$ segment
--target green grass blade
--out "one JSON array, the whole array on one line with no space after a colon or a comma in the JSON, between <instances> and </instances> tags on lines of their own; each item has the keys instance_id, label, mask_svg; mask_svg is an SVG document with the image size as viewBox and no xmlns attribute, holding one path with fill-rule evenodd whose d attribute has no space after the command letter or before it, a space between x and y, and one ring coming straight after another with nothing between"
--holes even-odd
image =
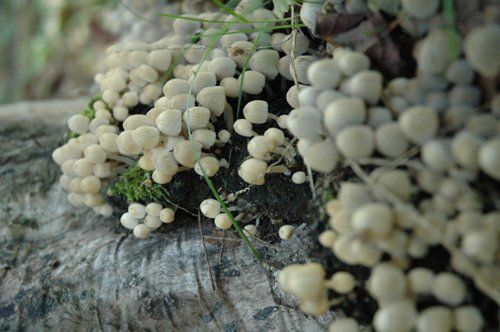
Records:
<instances>
[{"instance_id":1,"label":"green grass blade","mask_svg":"<svg viewBox=\"0 0 500 332\"><path fill-rule=\"evenodd\" d=\"M224 12L227 14L232 16L238 20L238 21L246 23L250 23L249 22L246 18L241 15L237 13L229 6L228 6L224 4L219 0L212 0L212 2Z\"/></svg>"},{"instance_id":2,"label":"green grass blade","mask_svg":"<svg viewBox=\"0 0 500 332\"><path fill-rule=\"evenodd\" d=\"M305 26L306 25L297 23L298 24L293 24L281 25L269 27L265 27L250 29L237 29L239 30L228 31L222 34L223 33L217 33L203 34L202 36L204 37L217 36L221 37L225 35L244 33L261 32L278 30L289 29L293 29L305 27Z\"/></svg>"},{"instance_id":3,"label":"green grass blade","mask_svg":"<svg viewBox=\"0 0 500 332\"><path fill-rule=\"evenodd\" d=\"M158 15L171 19L182 19L184 20L197 22L204 23L216 23L225 24L229 23L227 21L217 20L205 19L196 17L192 17L179 15L169 14L167 13L163 13ZM285 18L281 19L269 19L263 20L247 21L246 23L252 24L259 23L270 23L282 21L289 21L292 19L290 18Z\"/></svg>"},{"instance_id":4,"label":"green grass blade","mask_svg":"<svg viewBox=\"0 0 500 332\"><path fill-rule=\"evenodd\" d=\"M449 56L452 61L457 58L460 52L460 42L459 37L456 30L454 9L453 6L453 0L443 0L443 13L447 28L449 49Z\"/></svg>"},{"instance_id":5,"label":"green grass blade","mask_svg":"<svg viewBox=\"0 0 500 332\"><path fill-rule=\"evenodd\" d=\"M188 121L186 121L187 128L189 140L193 151L195 154L196 163L199 165L202 172L202 176L210 189L212 193L219 203L226 214L228 216L239 235L257 260L261 260L260 256L244 233L241 227L232 214L229 210L227 206L224 202L210 179L207 175L203 167L200 163L200 154L196 151L190 127L189 117L187 117ZM195 81L201 66L215 46L221 37L222 36L216 36L212 40L204 54L194 75L194 79ZM191 94L192 87L190 86L188 94ZM227 31L230 29L226 26L223 30Z\"/></svg>"}]
</instances>

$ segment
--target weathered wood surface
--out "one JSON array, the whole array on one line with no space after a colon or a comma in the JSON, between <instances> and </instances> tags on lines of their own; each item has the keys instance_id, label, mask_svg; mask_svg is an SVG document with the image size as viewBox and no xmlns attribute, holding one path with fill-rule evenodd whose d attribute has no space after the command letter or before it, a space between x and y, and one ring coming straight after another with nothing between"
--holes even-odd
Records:
<instances>
[{"instance_id":1,"label":"weathered wood surface","mask_svg":"<svg viewBox=\"0 0 500 332\"><path fill-rule=\"evenodd\" d=\"M217 289L212 289L199 229L196 221L176 228L168 234L154 234L146 240L139 240L125 232L114 231L110 224L118 221L113 218L105 219L88 210L72 208L66 200L65 194L58 184L59 169L51 160L51 152L62 140L66 117L85 106L85 100L41 103L27 103L0 107L0 330L132 330L197 331L215 330L234 331L316 331L324 329L335 314L329 313L317 320L304 315L296 308L296 303L276 287L277 268L257 263L243 245L227 248L219 263L220 243L207 243L208 255ZM303 243L289 244L286 254L293 259L305 259L299 251ZM208 233L210 225L206 225L203 230Z\"/></svg>"}]
</instances>

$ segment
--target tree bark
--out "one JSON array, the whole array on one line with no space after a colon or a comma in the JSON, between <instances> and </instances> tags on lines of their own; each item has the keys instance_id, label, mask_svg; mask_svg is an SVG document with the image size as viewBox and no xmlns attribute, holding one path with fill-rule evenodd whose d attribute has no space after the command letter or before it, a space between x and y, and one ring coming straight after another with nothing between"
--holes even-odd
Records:
<instances>
[{"instance_id":1,"label":"tree bark","mask_svg":"<svg viewBox=\"0 0 500 332\"><path fill-rule=\"evenodd\" d=\"M220 262L221 242L207 242L207 255L216 289L213 289L197 218L173 226L167 234L154 233L147 240L140 240L114 226L119 222L116 217L104 218L85 208L74 208L66 201L66 194L58 183L60 169L51 159L52 150L62 143L68 117L85 107L85 99L19 103L0 107L0 330L51 330L56 328L64 330L153 330L200 331L213 330L236 331L316 331L324 329L335 315L331 312L316 319L302 314L293 299L285 295L276 285L278 268L256 261L245 246L236 240L228 240ZM297 244L286 252L287 256L303 259L302 244ZM213 226L204 221L203 232L208 236Z\"/></svg>"}]
</instances>

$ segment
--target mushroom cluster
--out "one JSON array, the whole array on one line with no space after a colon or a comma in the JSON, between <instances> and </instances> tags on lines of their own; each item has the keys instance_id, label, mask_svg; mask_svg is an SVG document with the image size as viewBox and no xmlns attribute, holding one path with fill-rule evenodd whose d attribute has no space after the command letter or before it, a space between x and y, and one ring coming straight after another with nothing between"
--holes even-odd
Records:
<instances>
[{"instance_id":1,"label":"mushroom cluster","mask_svg":"<svg viewBox=\"0 0 500 332\"><path fill-rule=\"evenodd\" d=\"M300 308L306 313L314 315L318 315L323 313L329 308L330 304L327 294L327 290L332 290L340 295L350 293L356 286L356 281L350 273L342 271L337 272L332 275L330 279L325 278L326 273L321 265L317 263L309 263L305 264L295 264L289 265L280 272L278 277L280 286L283 290L299 298L300 302Z\"/></svg>"},{"instance_id":2,"label":"mushroom cluster","mask_svg":"<svg viewBox=\"0 0 500 332\"><path fill-rule=\"evenodd\" d=\"M121 216L120 222L123 227L133 230L134 235L139 238L147 238L152 230L159 228L164 223L168 224L173 222L175 217L175 211L170 208L164 208L160 203L150 203L146 205L138 203L131 203L128 207L128 211Z\"/></svg>"},{"instance_id":3,"label":"mushroom cluster","mask_svg":"<svg viewBox=\"0 0 500 332\"><path fill-rule=\"evenodd\" d=\"M343 296L362 286L379 304L372 323L376 331L480 331L485 322L480 310L468 302L470 295L465 284L465 276L481 291L500 303L497 275L500 269L500 214L497 203L483 197L482 189L500 183L500 94L493 90L486 94L477 82L487 80L495 91L500 71L500 25L489 21L468 31L463 43L452 46L456 33L430 19L440 15L440 1L374 1L368 7L364 1L329 1L328 6L341 13L359 14L375 8L397 17L402 28L419 39L413 51L417 66L415 77L396 77L387 83L366 54L328 43L323 59L310 48L309 35L297 29L288 34L273 31L277 16L259 2L241 1L234 12L249 18L248 23L219 12L198 12L200 3L184 2L191 19L176 18L164 38L154 42L130 41L108 48L107 71L95 76L102 97L91 104L91 113L72 115L67 124L75 137L53 152L53 158L62 168L61 186L69 192L68 199L75 206L87 205L106 217L114 211L103 197L103 188L134 162L158 185L169 184L179 172L192 170L200 176L213 177L227 164L220 149L231 142L232 132L244 138L248 157L238 166L238 176L250 186L264 186L269 172L290 175L292 183L303 184L308 180L315 191L314 179L331 176L340 164L353 172L336 187L337 197L323 202L328 219L326 230L319 235L319 242L345 264L371 268L369 280L356 280L351 274L338 270L328 280L322 265L315 263L289 265L278 276L282 289L300 299L300 307L306 313L320 315L330 308L329 292ZM139 202L134 199L119 221L139 238L146 238L151 231L174 220L175 211L153 200ZM286 99L293 111L274 114L262 94L279 77L287 87ZM201 213L225 231L234 224L216 199L205 199L199 206ZM438 245L445 249L451 257L448 271L435 271L412 263L424 259ZM299 16L314 36L317 16L324 4L303 2ZM350 317L332 322L329 331L359 331L359 324ZM293 243L294 224L280 227L278 237ZM232 107L244 92L242 117L236 119ZM292 171L297 151L309 172ZM430 299L440 304L417 311L422 300ZM245 234L256 235L257 225L246 225ZM243 212L233 219L241 220Z\"/></svg>"},{"instance_id":4,"label":"mushroom cluster","mask_svg":"<svg viewBox=\"0 0 500 332\"><path fill-rule=\"evenodd\" d=\"M228 33L221 38L212 35L222 29L245 29L232 21L232 15L204 12L194 15L201 20L174 19L170 33L161 39L150 43L143 41L129 41L109 47L106 61L107 71L96 75L95 80L100 89L101 98L92 104L92 119L82 114L75 115L68 120L68 126L76 137L54 152L53 157L63 170L61 185L70 192L69 199L72 204L90 206L107 217L112 213L111 207L107 205L101 193L109 181L124 171L128 165L136 162L141 169L151 173L151 180L160 185L169 183L178 172L193 169L197 174L210 177L215 176L221 166L227 166L227 161L217 157L219 148L230 142L231 137L233 110L225 99L238 97L241 84L244 93L252 95L262 93L266 77L271 79L278 75L278 69L272 70L278 52L269 50L259 50L260 46L269 44L270 34L264 31L258 34ZM273 150L277 154L284 142L284 133L275 128L266 131L265 140L271 140L275 146ZM252 19L274 25L272 12L263 8L252 8ZM209 19L217 17L228 22L221 25L216 29ZM223 117L227 127L219 130L213 124ZM248 70L242 72L253 48L258 51L250 58ZM195 44L190 38L195 35L202 35ZM243 5L237 10L243 13L250 10ZM244 113L248 114L255 102L245 108ZM245 26L249 29L262 23L255 23ZM254 118L260 116L258 112L250 111ZM215 46L212 51L208 45L213 41Z\"/></svg>"},{"instance_id":5,"label":"mushroom cluster","mask_svg":"<svg viewBox=\"0 0 500 332\"><path fill-rule=\"evenodd\" d=\"M370 68L370 59L362 53L330 45L332 57L311 61L303 60L290 78L299 82L287 92L287 100L292 108L285 126L298 141L297 148L305 164L318 173L329 174L341 163L351 168L359 179L353 178L340 184L337 197L324 205L329 218L327 229L319 237L320 243L331 250L339 260L350 265L363 265L373 270L365 286L380 306L372 322L377 331L450 331L454 328L460 331L480 331L484 323L481 312L474 306L465 305L468 294L462 274L472 279L476 287L496 301L500 300L497 276L500 266L500 214L498 204L485 201L477 182L500 182L500 114L498 110L498 92L485 103L482 91L475 83L476 76L496 79L500 70L500 49L489 44L500 39L500 27L492 22L471 30L467 35L463 47L455 58L449 56L449 31L438 27L429 28L413 50L418 69L414 78L394 78L384 86L383 74ZM426 258L431 248L440 245L451 254L450 265L453 271L436 273L429 269L412 267L413 260ZM435 14L439 5L438 1L402 1L403 11L416 19L429 18ZM353 319L332 323L331 331L358 331L359 327ZM419 312L415 309L423 296L431 296L442 304ZM315 297L316 314L322 314L328 309L324 297ZM301 293L307 289L295 290L285 282L282 286L284 290L297 296L302 301L309 299ZM286 275L299 267L295 265L282 271ZM464 316L471 317L466 324Z\"/></svg>"}]
</instances>

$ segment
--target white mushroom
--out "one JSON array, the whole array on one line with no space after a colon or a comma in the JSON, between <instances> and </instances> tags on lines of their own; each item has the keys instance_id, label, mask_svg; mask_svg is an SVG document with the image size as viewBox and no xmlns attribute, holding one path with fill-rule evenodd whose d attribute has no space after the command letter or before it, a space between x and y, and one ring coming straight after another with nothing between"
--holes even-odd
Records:
<instances>
[{"instance_id":1,"label":"white mushroom","mask_svg":"<svg viewBox=\"0 0 500 332\"><path fill-rule=\"evenodd\" d=\"M329 134L333 137L342 129L352 124L359 124L364 121L366 114L366 109L362 100L358 98L339 98L329 104L323 114L323 122Z\"/></svg>"},{"instance_id":2,"label":"white mushroom","mask_svg":"<svg viewBox=\"0 0 500 332\"><path fill-rule=\"evenodd\" d=\"M474 69L484 76L493 78L497 76L500 71L500 50L497 43L500 38L500 26L497 24L489 24L473 28L467 35L464 42L464 49L467 59Z\"/></svg>"},{"instance_id":3,"label":"white mushroom","mask_svg":"<svg viewBox=\"0 0 500 332\"><path fill-rule=\"evenodd\" d=\"M484 143L479 151L479 165L484 172L496 180L500 181L500 135Z\"/></svg>"},{"instance_id":4,"label":"white mushroom","mask_svg":"<svg viewBox=\"0 0 500 332\"><path fill-rule=\"evenodd\" d=\"M341 72L339 67L336 62L330 59L324 59L313 62L308 68L307 73L308 80L310 81L311 85L319 88L328 89L335 88L339 82L341 77Z\"/></svg>"},{"instance_id":5,"label":"white mushroom","mask_svg":"<svg viewBox=\"0 0 500 332\"><path fill-rule=\"evenodd\" d=\"M438 130L439 122L437 114L434 109L424 106L415 106L406 110L399 118L398 122L401 129L410 141L421 145L436 135Z\"/></svg>"}]
</instances>

